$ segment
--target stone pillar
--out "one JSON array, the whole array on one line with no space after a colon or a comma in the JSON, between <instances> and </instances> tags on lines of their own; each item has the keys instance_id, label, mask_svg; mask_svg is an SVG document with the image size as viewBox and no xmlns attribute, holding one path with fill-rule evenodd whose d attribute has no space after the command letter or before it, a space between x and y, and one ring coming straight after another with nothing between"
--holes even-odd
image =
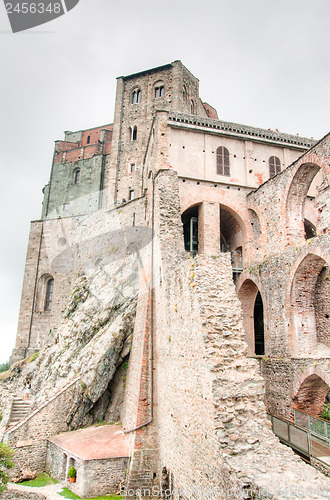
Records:
<instances>
[{"instance_id":1,"label":"stone pillar","mask_svg":"<svg viewBox=\"0 0 330 500\"><path fill-rule=\"evenodd\" d=\"M217 254L220 253L220 208L219 203L211 202L204 202L199 206L198 225L198 238L199 242L198 247L198 252L207 255Z\"/></svg>"}]
</instances>

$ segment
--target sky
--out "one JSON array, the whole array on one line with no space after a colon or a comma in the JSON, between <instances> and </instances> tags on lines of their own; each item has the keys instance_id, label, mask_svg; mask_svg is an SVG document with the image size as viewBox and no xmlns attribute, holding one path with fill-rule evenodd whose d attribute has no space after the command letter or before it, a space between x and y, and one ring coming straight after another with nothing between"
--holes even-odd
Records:
<instances>
[{"instance_id":1,"label":"sky","mask_svg":"<svg viewBox=\"0 0 330 500\"><path fill-rule=\"evenodd\" d=\"M48 182L55 140L63 139L63 130L80 130L112 122L117 77L168 63L178 59L199 79L201 98L216 108L220 119L319 139L330 131L330 103L329 94L330 70L329 58L330 36L330 0L249 0L168 0L164 1L148 0L80 0L77 6L65 15L39 27L15 34L11 32L4 5L0 4L0 139L1 223L0 272L0 364L7 361L14 346L30 221L40 217L43 186Z\"/></svg>"}]
</instances>

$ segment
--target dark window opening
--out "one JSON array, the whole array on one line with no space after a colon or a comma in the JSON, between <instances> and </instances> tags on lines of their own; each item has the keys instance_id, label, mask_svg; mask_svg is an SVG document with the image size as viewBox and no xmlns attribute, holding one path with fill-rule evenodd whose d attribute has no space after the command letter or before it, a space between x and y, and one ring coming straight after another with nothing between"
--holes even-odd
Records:
<instances>
[{"instance_id":1,"label":"dark window opening","mask_svg":"<svg viewBox=\"0 0 330 500\"><path fill-rule=\"evenodd\" d=\"M47 284L46 295L45 306L44 310L47 311L51 310L52 301L53 295L54 279L52 278L48 280Z\"/></svg>"},{"instance_id":2,"label":"dark window opening","mask_svg":"<svg viewBox=\"0 0 330 500\"><path fill-rule=\"evenodd\" d=\"M263 304L260 292L258 292L255 302L254 309L254 323L255 345L255 355L265 355L264 328Z\"/></svg>"},{"instance_id":3,"label":"dark window opening","mask_svg":"<svg viewBox=\"0 0 330 500\"><path fill-rule=\"evenodd\" d=\"M75 171L74 176L74 184L78 184L80 180L80 171L79 169Z\"/></svg>"},{"instance_id":4,"label":"dark window opening","mask_svg":"<svg viewBox=\"0 0 330 500\"><path fill-rule=\"evenodd\" d=\"M89 134L87 137L87 144L90 144L90 140L91 136Z\"/></svg>"},{"instance_id":5,"label":"dark window opening","mask_svg":"<svg viewBox=\"0 0 330 500\"><path fill-rule=\"evenodd\" d=\"M230 170L229 153L228 149L222 146L221 146L216 149L217 170L217 175L231 176L230 175Z\"/></svg>"},{"instance_id":6,"label":"dark window opening","mask_svg":"<svg viewBox=\"0 0 330 500\"><path fill-rule=\"evenodd\" d=\"M137 128L135 125L132 130L131 128L132 132L131 139L133 141L137 140Z\"/></svg>"},{"instance_id":7,"label":"dark window opening","mask_svg":"<svg viewBox=\"0 0 330 500\"><path fill-rule=\"evenodd\" d=\"M271 156L269 159L269 174L270 178L281 172L281 163L278 157L274 156Z\"/></svg>"},{"instance_id":8,"label":"dark window opening","mask_svg":"<svg viewBox=\"0 0 330 500\"><path fill-rule=\"evenodd\" d=\"M184 241L184 246L186 251L190 252L195 255L198 253L198 205L187 210L182 216L183 227Z\"/></svg>"}]
</instances>

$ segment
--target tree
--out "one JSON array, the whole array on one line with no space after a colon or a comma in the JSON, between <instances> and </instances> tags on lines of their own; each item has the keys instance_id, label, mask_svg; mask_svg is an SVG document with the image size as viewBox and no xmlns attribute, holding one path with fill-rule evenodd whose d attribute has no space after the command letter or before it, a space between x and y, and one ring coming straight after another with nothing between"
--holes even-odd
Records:
<instances>
[{"instance_id":1,"label":"tree","mask_svg":"<svg viewBox=\"0 0 330 500\"><path fill-rule=\"evenodd\" d=\"M12 459L14 452L8 445L4 443L0 443L0 493L7 489L7 484L9 480L9 477L7 473L8 469L12 469L14 466Z\"/></svg>"}]
</instances>

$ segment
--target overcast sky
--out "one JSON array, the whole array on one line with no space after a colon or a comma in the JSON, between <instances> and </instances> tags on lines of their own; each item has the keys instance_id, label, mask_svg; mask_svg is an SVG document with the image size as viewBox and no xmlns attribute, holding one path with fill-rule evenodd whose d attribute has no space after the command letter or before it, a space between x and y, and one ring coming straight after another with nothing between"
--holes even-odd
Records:
<instances>
[{"instance_id":1,"label":"overcast sky","mask_svg":"<svg viewBox=\"0 0 330 500\"><path fill-rule=\"evenodd\" d=\"M1 313L0 318L0 364L8 359L15 342L19 306L30 220L39 219L42 199L41 190L48 180L52 157L54 140L63 138L63 130L79 130L112 122L117 76L129 74L180 59L200 81L201 98L217 108L220 119L286 132L319 139L330 130L330 124L326 118L330 116L329 84L330 80L329 50L330 46L330 4L329 0L231 0L168 0L164 1L148 0L80 0L79 4L66 15L40 27L12 35L3 2L0 6L0 57L1 71L0 114L1 220L2 228L0 270Z\"/></svg>"}]
</instances>

